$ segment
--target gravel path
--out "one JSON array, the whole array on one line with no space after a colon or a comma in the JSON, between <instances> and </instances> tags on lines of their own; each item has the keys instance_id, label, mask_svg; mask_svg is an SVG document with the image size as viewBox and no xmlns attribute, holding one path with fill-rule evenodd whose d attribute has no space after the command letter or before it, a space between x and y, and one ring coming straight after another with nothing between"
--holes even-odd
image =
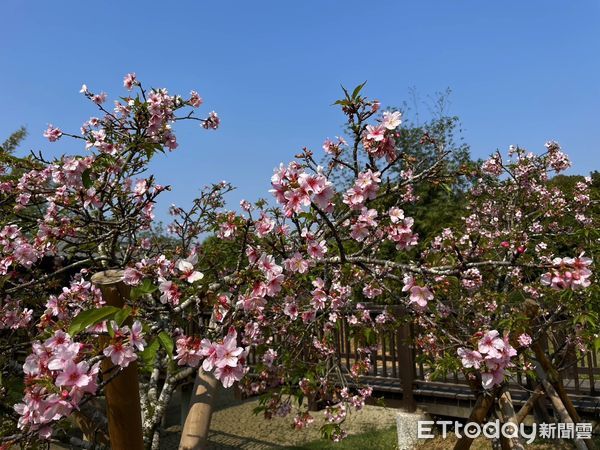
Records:
<instances>
[{"instance_id":1,"label":"gravel path","mask_svg":"<svg viewBox=\"0 0 600 450\"><path fill-rule=\"evenodd\" d=\"M309 428L302 431L296 431L291 426L292 417L265 420L262 416L253 414L253 410L258 404L258 399L253 398L242 401L234 399L232 390L220 389L217 408L213 414L211 425L209 450L227 450L234 449L255 450L278 449L311 441L318 440L320 436L319 429L324 422L323 412L312 412L315 421ZM367 405L362 411L350 414L345 423L345 429L350 434L356 434L373 429L384 429L395 425L397 409ZM161 440L161 449L166 450L177 449L181 429L179 425L173 425L168 427ZM176 398L169 417L178 417L178 402Z\"/></svg>"}]
</instances>

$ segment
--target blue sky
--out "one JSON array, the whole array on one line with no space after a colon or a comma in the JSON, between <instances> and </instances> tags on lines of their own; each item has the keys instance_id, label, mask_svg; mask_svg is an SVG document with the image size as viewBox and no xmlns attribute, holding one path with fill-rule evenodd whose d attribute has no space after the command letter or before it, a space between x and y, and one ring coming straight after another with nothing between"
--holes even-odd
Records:
<instances>
[{"instance_id":1,"label":"blue sky","mask_svg":"<svg viewBox=\"0 0 600 450\"><path fill-rule=\"evenodd\" d=\"M102 1L87 9L82 2L4 0L0 7L3 20L0 29L0 99L0 139L24 124L31 133L23 148L41 150L52 155L80 150L75 144L62 140L57 145L46 142L40 135L49 122L73 132L96 111L77 92L84 81L93 91L105 90L113 97L124 94L122 76L133 70L146 86L167 87L170 92L185 94L196 88L206 101L203 111L217 110L223 121L218 132L201 131L195 123L178 124L179 150L152 163L159 182L174 186L159 205L160 217L172 201L184 207L202 185L225 178L240 188L230 200L266 198L273 166L290 159L303 146L318 150L324 138L340 134L344 116L330 104L340 96L339 84L351 87L367 79L366 95L382 100L383 106L398 106L409 99L413 88L424 99L448 87L453 90L449 112L461 117L464 137L478 158L514 143L534 151L542 150L545 140L557 139L574 160L574 172L583 173L600 168L600 1L592 0L572 2L544 1L351 1L185 1Z\"/></svg>"}]
</instances>

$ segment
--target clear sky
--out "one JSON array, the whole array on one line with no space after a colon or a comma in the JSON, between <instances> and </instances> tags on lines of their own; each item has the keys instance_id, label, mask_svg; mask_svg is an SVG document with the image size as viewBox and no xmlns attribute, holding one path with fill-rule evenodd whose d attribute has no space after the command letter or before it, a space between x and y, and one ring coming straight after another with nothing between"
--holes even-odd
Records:
<instances>
[{"instance_id":1,"label":"clear sky","mask_svg":"<svg viewBox=\"0 0 600 450\"><path fill-rule=\"evenodd\" d=\"M222 118L222 128L216 132L201 131L195 123L178 124L179 149L167 157L159 157L152 166L159 182L175 187L159 205L160 217L172 201L184 207L200 186L223 178L240 187L230 200L266 198L273 166L290 160L303 145L317 150L325 138L340 134L344 116L330 104L340 96L339 84L351 87L367 79L366 95L381 100L383 106L398 106L409 99L412 88L424 99L448 87L453 90L449 112L462 118L463 135L477 158L514 143L538 152L546 140L557 139L574 160L574 172L583 173L600 167L600 0L560 1L548 0L490 1L472 0L354 1L305 0L301 1L227 1L173 0L166 2L143 0L86 2L70 0L50 1L3 0L0 5L1 20L0 35L0 140L23 124L31 132L24 147L56 154L78 150L64 139L52 145L40 136L49 122L74 133L95 111L78 92L84 81L94 91L104 90L114 97L124 94L122 76L133 70L146 86L168 87L170 92L186 95L196 88L206 101L202 111L216 110Z\"/></svg>"}]
</instances>

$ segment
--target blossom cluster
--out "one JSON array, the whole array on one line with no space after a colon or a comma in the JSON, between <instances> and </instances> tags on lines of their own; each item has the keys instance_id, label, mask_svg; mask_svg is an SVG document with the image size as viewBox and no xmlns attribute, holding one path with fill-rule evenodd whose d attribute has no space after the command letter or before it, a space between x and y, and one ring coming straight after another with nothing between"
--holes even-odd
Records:
<instances>
[{"instance_id":1,"label":"blossom cluster","mask_svg":"<svg viewBox=\"0 0 600 450\"><path fill-rule=\"evenodd\" d=\"M279 204L283 205L286 216L291 218L292 214L301 212L303 207L309 206L312 203L327 213L334 207L331 201L335 194L335 191L331 182L327 179L320 168L315 175L308 174L300 164L293 162L286 167L282 164L279 168L275 170L274 174L271 178L272 189L270 190Z\"/></svg>"},{"instance_id":2,"label":"blossom cluster","mask_svg":"<svg viewBox=\"0 0 600 450\"><path fill-rule=\"evenodd\" d=\"M159 300L163 304L178 305L182 296L181 283L192 284L200 280L204 277L203 273L194 269L194 266L197 262L197 255L194 252L185 259L180 259L175 263L168 259L165 255L149 258L143 258L132 267L126 268L124 272L124 282L131 286L136 286L141 284L144 279L157 280L160 294Z\"/></svg>"},{"instance_id":3,"label":"blossom cluster","mask_svg":"<svg viewBox=\"0 0 600 450\"><path fill-rule=\"evenodd\" d=\"M365 149L368 154L375 158L381 158L385 157L387 161L391 163L395 161L397 157L395 137L399 136L395 130L401 125L401 113L397 111L394 112L384 111L379 124L375 125L367 125L364 133L362 142Z\"/></svg>"},{"instance_id":4,"label":"blossom cluster","mask_svg":"<svg viewBox=\"0 0 600 450\"><path fill-rule=\"evenodd\" d=\"M201 340L195 337L181 335L176 342L176 353L175 358L180 366L187 365L185 366L198 367L202 361L202 369L207 372L214 372L215 377L220 380L225 388L231 387L233 383L242 379L248 369L246 365L246 357L249 350L237 345L238 340L237 331L231 327L223 340L219 342L215 342L205 338Z\"/></svg>"},{"instance_id":5,"label":"blossom cluster","mask_svg":"<svg viewBox=\"0 0 600 450\"><path fill-rule=\"evenodd\" d=\"M24 307L21 301L7 297L0 307L0 330L6 329L10 329L14 330L28 327L32 319L33 310L29 308Z\"/></svg>"},{"instance_id":6,"label":"blossom cluster","mask_svg":"<svg viewBox=\"0 0 600 450\"><path fill-rule=\"evenodd\" d=\"M433 300L434 296L430 289L425 286L419 286L415 281L414 277L410 275L405 275L404 280L404 285L402 289L403 292L409 292L409 304L415 304L416 307L420 309L424 309L427 305L429 301Z\"/></svg>"},{"instance_id":7,"label":"blossom cluster","mask_svg":"<svg viewBox=\"0 0 600 450\"><path fill-rule=\"evenodd\" d=\"M44 325L50 324L53 320L64 321L69 319L77 315L81 311L88 308L95 308L103 306L105 303L102 297L101 291L89 281L80 276L71 281L69 287L63 287L61 293L58 295L51 294L46 304L46 310L41 318L41 324Z\"/></svg>"},{"instance_id":8,"label":"blossom cluster","mask_svg":"<svg viewBox=\"0 0 600 450\"><path fill-rule=\"evenodd\" d=\"M114 365L125 369L131 362L137 360L137 355L134 350L143 351L146 343L143 337L142 325L139 321L135 321L130 329L127 325L119 327L113 320L110 324L111 329L109 345L103 349L103 355L110 359Z\"/></svg>"},{"instance_id":9,"label":"blossom cluster","mask_svg":"<svg viewBox=\"0 0 600 450\"><path fill-rule=\"evenodd\" d=\"M351 207L349 208L360 210L367 200L372 200L376 197L381 181L380 172L373 172L370 168L367 171L359 173L355 181L353 186L346 191L343 197L343 202Z\"/></svg>"},{"instance_id":10,"label":"blossom cluster","mask_svg":"<svg viewBox=\"0 0 600 450\"><path fill-rule=\"evenodd\" d=\"M15 404L15 410L20 415L18 426L22 429L29 429L36 432L42 437L48 438L52 431L50 424L67 416L77 407L86 394L94 394L98 386L99 362L91 365L86 361L88 348L84 344L74 341L68 334L61 330L57 330L51 337L42 342L34 342L31 354L27 357L23 367L25 375L25 393L22 403Z\"/></svg>"},{"instance_id":11,"label":"blossom cluster","mask_svg":"<svg viewBox=\"0 0 600 450\"><path fill-rule=\"evenodd\" d=\"M508 335L501 337L497 330L491 330L484 333L478 341L476 350L460 347L457 351L464 368L482 370L481 374L482 384L485 389L490 389L495 386L501 384L504 380L505 370L513 365L511 359L517 355L517 351L510 344Z\"/></svg>"},{"instance_id":12,"label":"blossom cluster","mask_svg":"<svg viewBox=\"0 0 600 450\"><path fill-rule=\"evenodd\" d=\"M554 258L552 261L553 268L548 272L544 273L541 278L542 285L551 287L552 289L559 290L567 289L578 290L586 288L591 284L590 278L593 272L589 268L592 263L592 259L581 255L574 258L569 257L561 258Z\"/></svg>"}]
</instances>

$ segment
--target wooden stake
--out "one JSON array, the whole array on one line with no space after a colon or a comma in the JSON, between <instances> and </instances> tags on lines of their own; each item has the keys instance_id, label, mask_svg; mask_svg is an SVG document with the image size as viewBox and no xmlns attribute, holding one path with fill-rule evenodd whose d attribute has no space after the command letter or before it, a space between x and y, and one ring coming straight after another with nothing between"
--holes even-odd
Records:
<instances>
[{"instance_id":1,"label":"wooden stake","mask_svg":"<svg viewBox=\"0 0 600 450\"><path fill-rule=\"evenodd\" d=\"M141 411L139 391L137 363L133 361L112 380L106 385L105 390L108 424L111 449L116 450L143 450L143 441ZM121 308L125 305L125 300L129 295L129 288L123 281L123 270L109 270L92 275L92 281L102 292L103 298L108 306L113 306ZM102 365L103 373L112 370L117 370L109 359L105 359Z\"/></svg>"}]
</instances>

